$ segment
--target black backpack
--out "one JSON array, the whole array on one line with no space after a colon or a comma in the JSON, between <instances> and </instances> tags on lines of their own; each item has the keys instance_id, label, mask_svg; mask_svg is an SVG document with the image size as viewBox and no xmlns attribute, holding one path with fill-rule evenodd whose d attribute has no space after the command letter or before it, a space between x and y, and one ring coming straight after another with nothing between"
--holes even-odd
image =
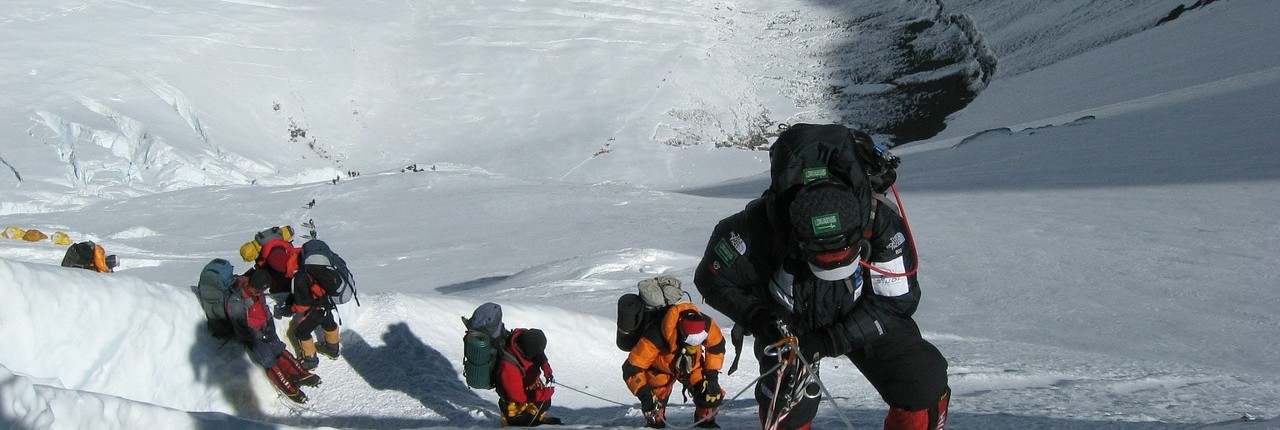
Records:
<instances>
[{"instance_id":1,"label":"black backpack","mask_svg":"<svg viewBox=\"0 0 1280 430\"><path fill-rule=\"evenodd\" d=\"M61 263L61 267L68 267L95 270L94 265L94 253L95 243L91 241L82 241L69 246Z\"/></svg>"},{"instance_id":2,"label":"black backpack","mask_svg":"<svg viewBox=\"0 0 1280 430\"><path fill-rule=\"evenodd\" d=\"M786 127L770 147L771 181L770 191L783 194L795 186L802 186L816 180L829 179L839 180L857 189L866 186L876 193L882 194L896 182L896 168L900 163L900 159L876 145L868 134L836 124L817 125L801 123Z\"/></svg>"},{"instance_id":3,"label":"black backpack","mask_svg":"<svg viewBox=\"0 0 1280 430\"><path fill-rule=\"evenodd\" d=\"M876 145L866 133L836 124L817 125L801 123L785 128L770 148L770 171L771 183L765 194L766 200L774 215L781 219L779 212L785 210L782 206L783 202L789 202L800 189L811 183L826 181L837 181L849 186L861 196L863 218L862 225L867 225L872 208L872 201L891 202L884 193L896 182L896 169L900 163L900 159ZM898 204L890 204L894 210L899 210Z\"/></svg>"},{"instance_id":4,"label":"black backpack","mask_svg":"<svg viewBox=\"0 0 1280 430\"><path fill-rule=\"evenodd\" d=\"M358 296L356 298L356 288L354 284L354 278L345 261L323 241L319 239L311 239L303 244L298 259L299 265L303 265L308 257L314 255L323 255L329 260L331 268L335 270L340 277L340 282L327 282L322 284L326 289L326 294L334 304L344 304L354 298L359 306Z\"/></svg>"},{"instance_id":5,"label":"black backpack","mask_svg":"<svg viewBox=\"0 0 1280 430\"><path fill-rule=\"evenodd\" d=\"M206 316L207 326L210 332L215 338L223 340L232 339L235 335L234 328L226 312L226 304L231 295L237 276L231 263L225 259L217 258L206 264L200 274L197 286L197 293Z\"/></svg>"}]
</instances>

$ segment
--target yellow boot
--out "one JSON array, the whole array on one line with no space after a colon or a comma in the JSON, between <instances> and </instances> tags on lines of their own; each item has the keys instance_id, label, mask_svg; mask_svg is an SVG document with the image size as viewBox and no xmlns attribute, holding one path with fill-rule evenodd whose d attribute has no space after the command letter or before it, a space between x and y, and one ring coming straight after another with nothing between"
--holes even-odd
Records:
<instances>
[{"instance_id":1,"label":"yellow boot","mask_svg":"<svg viewBox=\"0 0 1280 430\"><path fill-rule=\"evenodd\" d=\"M340 346L339 342L340 338L340 333L338 329L330 331L326 330L324 332L324 341L322 344L316 345L318 352L327 356L332 359L338 358L340 353Z\"/></svg>"},{"instance_id":2,"label":"yellow boot","mask_svg":"<svg viewBox=\"0 0 1280 430\"><path fill-rule=\"evenodd\" d=\"M318 365L319 361L316 355L317 351L317 348L314 341L310 339L300 340L299 343L300 356L298 359L303 369L310 371L315 369Z\"/></svg>"}]
</instances>

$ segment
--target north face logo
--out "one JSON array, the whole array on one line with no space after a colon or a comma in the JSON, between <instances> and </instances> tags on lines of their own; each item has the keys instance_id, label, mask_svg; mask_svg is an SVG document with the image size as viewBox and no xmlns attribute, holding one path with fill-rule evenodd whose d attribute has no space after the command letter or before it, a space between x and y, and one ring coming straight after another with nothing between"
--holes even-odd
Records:
<instances>
[{"instance_id":1,"label":"north face logo","mask_svg":"<svg viewBox=\"0 0 1280 430\"><path fill-rule=\"evenodd\" d=\"M821 235L825 233L841 231L841 221L838 213L831 213L812 217L810 217L814 235Z\"/></svg>"},{"instance_id":2,"label":"north face logo","mask_svg":"<svg viewBox=\"0 0 1280 430\"><path fill-rule=\"evenodd\" d=\"M735 232L731 232L730 242L738 253L741 255L745 255L747 250L746 243L744 239L740 235Z\"/></svg>"},{"instance_id":3,"label":"north face logo","mask_svg":"<svg viewBox=\"0 0 1280 430\"><path fill-rule=\"evenodd\" d=\"M888 248L896 250L900 248L906 241L906 239L902 233L898 232L890 239L890 243L888 244Z\"/></svg>"}]
</instances>

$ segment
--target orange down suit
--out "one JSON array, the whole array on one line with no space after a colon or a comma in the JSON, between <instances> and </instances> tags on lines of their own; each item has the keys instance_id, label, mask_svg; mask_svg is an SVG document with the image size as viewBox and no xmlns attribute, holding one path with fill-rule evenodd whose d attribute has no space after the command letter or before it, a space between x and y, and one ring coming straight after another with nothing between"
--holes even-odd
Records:
<instances>
[{"instance_id":1,"label":"orange down suit","mask_svg":"<svg viewBox=\"0 0 1280 430\"><path fill-rule=\"evenodd\" d=\"M693 354L691 366L685 366L688 370L680 369L677 360L684 347L679 341L676 327L681 312L688 310L699 312L695 305L685 302L670 306L659 323L645 328L642 337L631 350L627 360L623 366L623 377L628 388L632 394L637 394L644 385L651 386L656 397L665 401L670 395L675 382L679 381L687 387L691 387L701 382L704 378L703 371L719 371L723 365L725 350L725 340L718 326L713 323L709 324L707 336L697 354Z\"/></svg>"}]
</instances>

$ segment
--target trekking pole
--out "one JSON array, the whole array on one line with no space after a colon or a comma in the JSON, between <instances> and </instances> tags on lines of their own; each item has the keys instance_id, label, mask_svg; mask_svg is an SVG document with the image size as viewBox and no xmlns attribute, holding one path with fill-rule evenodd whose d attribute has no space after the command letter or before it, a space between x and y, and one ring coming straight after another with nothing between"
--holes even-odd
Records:
<instances>
[{"instance_id":1,"label":"trekking pole","mask_svg":"<svg viewBox=\"0 0 1280 430\"><path fill-rule=\"evenodd\" d=\"M849 430L855 430L850 420L843 413L842 409L826 386L821 380L816 373L811 372L811 376L821 389L822 393L827 397L827 399L832 405L841 419ZM801 364L808 366L809 364L801 354L799 357Z\"/></svg>"}]
</instances>

